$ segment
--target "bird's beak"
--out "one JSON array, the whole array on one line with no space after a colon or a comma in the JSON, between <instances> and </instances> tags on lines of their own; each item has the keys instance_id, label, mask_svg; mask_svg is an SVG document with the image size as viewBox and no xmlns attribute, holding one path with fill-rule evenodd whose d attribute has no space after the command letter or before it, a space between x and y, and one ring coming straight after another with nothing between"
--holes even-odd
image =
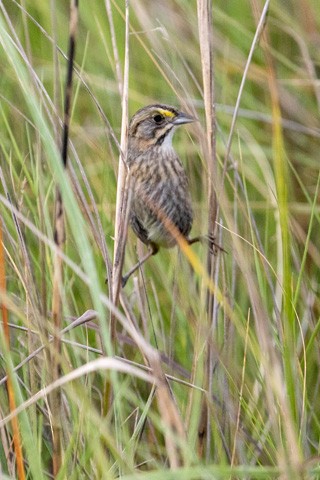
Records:
<instances>
[{"instance_id":1,"label":"bird's beak","mask_svg":"<svg viewBox=\"0 0 320 480\"><path fill-rule=\"evenodd\" d=\"M183 112L179 112L177 116L173 119L172 123L177 126L180 125L190 123L197 121L197 118L194 117L187 114Z\"/></svg>"}]
</instances>

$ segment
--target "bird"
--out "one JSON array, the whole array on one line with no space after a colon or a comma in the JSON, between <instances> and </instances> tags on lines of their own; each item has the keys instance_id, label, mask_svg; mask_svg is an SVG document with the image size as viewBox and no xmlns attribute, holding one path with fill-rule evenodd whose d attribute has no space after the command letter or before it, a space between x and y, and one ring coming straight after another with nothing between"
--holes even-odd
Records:
<instances>
[{"instance_id":1,"label":"bird","mask_svg":"<svg viewBox=\"0 0 320 480\"><path fill-rule=\"evenodd\" d=\"M194 218L190 189L187 175L181 161L172 144L172 137L177 127L194 122L196 118L172 106L163 104L152 104L137 111L130 120L128 130L127 168L130 176L131 192L131 202L129 214L129 222L134 233L148 248L148 253L122 277L122 286L124 287L130 277L138 268L161 248L173 248L177 243L177 236L181 236L190 244L200 241L202 237L189 238Z\"/></svg>"}]
</instances>

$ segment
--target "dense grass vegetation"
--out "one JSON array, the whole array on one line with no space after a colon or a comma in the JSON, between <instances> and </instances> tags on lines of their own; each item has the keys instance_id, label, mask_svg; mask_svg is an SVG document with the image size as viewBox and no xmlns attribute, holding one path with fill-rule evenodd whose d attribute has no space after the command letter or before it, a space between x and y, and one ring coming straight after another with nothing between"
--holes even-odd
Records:
<instances>
[{"instance_id":1,"label":"dense grass vegetation","mask_svg":"<svg viewBox=\"0 0 320 480\"><path fill-rule=\"evenodd\" d=\"M29 479L52 478L52 423L61 418L62 466L56 478L79 479L146 478L150 479L281 478L319 478L320 392L319 293L320 273L319 220L320 11L316 0L280 1L270 3L264 31L255 49L241 95L240 106L231 144L229 135L243 73L264 4L258 0L213 1L214 38L213 43L217 132L216 139L218 173L214 183L219 205L217 241L227 252L217 252L211 282L206 275L206 247L197 244L188 249L161 250L123 290L119 307L113 311L117 322L117 338L110 341L110 286L105 283L108 262L113 256L124 56L125 52L125 1L111 1L112 21L107 12L108 1L81 1L77 39L68 171L64 173L59 156L69 25L69 4L63 1L42 2L9 0L0 3L0 141L1 145L0 206L7 285L1 284L1 301L8 311L11 343L8 350L1 328L1 379L11 372L16 406L23 405L18 417L25 471ZM146 104L162 102L179 106L198 116L199 122L176 133L174 142L188 173L195 211L194 234L206 233L208 214L208 171L205 155L205 115L196 0L160 1L136 0L130 1L129 70L129 115ZM63 328L70 327L62 336L60 384L61 409L53 415L48 402L49 391L40 390L52 384L52 297L54 278L54 209L56 184L61 188L66 214L66 235L60 291L63 301ZM12 427L6 382L0 384L0 478L17 478ZM144 251L129 231L124 269L130 268ZM212 315L208 318L206 301L207 287L215 294ZM171 396L161 373L166 372Z\"/></svg>"}]
</instances>

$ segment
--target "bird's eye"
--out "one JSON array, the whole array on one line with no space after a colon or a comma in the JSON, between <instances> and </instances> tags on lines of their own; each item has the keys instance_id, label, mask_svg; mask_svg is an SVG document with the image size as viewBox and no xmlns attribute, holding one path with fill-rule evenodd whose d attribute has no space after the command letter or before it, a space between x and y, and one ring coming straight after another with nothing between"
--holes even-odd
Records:
<instances>
[{"instance_id":1,"label":"bird's eye","mask_svg":"<svg viewBox=\"0 0 320 480\"><path fill-rule=\"evenodd\" d=\"M154 115L153 119L156 124L160 124L164 119L164 118L161 114L158 114Z\"/></svg>"}]
</instances>

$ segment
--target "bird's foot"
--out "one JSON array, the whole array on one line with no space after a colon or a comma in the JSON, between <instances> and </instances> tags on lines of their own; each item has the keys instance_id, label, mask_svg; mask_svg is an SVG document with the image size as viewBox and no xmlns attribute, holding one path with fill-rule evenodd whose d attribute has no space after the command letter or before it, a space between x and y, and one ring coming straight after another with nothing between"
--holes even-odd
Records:
<instances>
[{"instance_id":1,"label":"bird's foot","mask_svg":"<svg viewBox=\"0 0 320 480\"><path fill-rule=\"evenodd\" d=\"M226 253L227 253L226 250L215 241L215 236L211 235L212 234L208 234L203 236L203 240L207 242L209 246L210 253L217 255L219 250L220 251Z\"/></svg>"},{"instance_id":2,"label":"bird's foot","mask_svg":"<svg viewBox=\"0 0 320 480\"><path fill-rule=\"evenodd\" d=\"M188 244L191 245L197 242L201 242L202 243L206 242L209 246L210 253L214 254L215 255L220 251L227 253L220 245L216 243L215 238L213 235L209 234L205 235L204 235L196 237L192 239L188 239Z\"/></svg>"}]
</instances>

